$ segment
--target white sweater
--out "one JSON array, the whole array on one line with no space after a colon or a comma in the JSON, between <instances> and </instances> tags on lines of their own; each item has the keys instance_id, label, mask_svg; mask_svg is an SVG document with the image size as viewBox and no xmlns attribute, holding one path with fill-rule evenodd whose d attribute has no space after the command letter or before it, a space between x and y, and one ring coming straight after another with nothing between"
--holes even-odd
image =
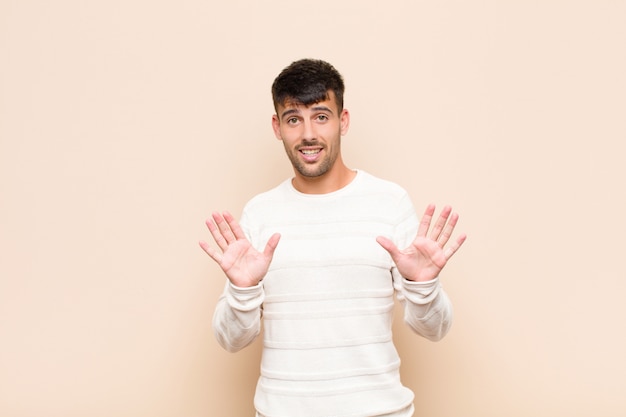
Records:
<instances>
[{"instance_id":1,"label":"white sweater","mask_svg":"<svg viewBox=\"0 0 626 417\"><path fill-rule=\"evenodd\" d=\"M377 178L359 170L355 179L347 186L333 193L318 195L298 193L289 179L274 189L254 197L245 208L240 222L253 246L262 251L270 236L277 231L282 235L268 273L258 286L239 289L228 282L216 308L213 324L217 339L224 348L234 352L250 344L260 332L262 318L264 329L264 344L260 375L254 402L259 414L270 417L362 417L392 414L411 407L414 394L401 384L399 373L400 360L392 340L392 315L395 296L404 306L406 323L417 333L431 340L438 340L446 334L451 323L452 309L438 279L423 283L410 282L399 275L389 255L375 240L378 235L388 236L401 248L407 247L417 234L418 220L408 194L395 184Z\"/></svg>"}]
</instances>

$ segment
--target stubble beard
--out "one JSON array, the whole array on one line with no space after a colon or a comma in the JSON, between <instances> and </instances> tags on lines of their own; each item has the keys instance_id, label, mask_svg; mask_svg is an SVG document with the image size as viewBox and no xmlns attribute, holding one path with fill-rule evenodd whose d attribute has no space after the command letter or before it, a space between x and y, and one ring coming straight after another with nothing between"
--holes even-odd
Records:
<instances>
[{"instance_id":1,"label":"stubble beard","mask_svg":"<svg viewBox=\"0 0 626 417\"><path fill-rule=\"evenodd\" d=\"M323 159L316 164L308 164L299 159L299 150L291 151L286 148L286 152L294 169L301 175L308 178L313 178L321 176L327 173L333 166L337 158L337 154L326 154ZM325 154L328 150L328 148L324 148Z\"/></svg>"}]
</instances>

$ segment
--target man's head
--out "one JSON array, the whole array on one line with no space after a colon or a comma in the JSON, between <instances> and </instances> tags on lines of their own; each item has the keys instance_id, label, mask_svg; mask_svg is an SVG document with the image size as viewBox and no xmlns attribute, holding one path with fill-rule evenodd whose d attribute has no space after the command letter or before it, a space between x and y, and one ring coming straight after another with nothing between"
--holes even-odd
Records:
<instances>
[{"instance_id":1,"label":"man's head","mask_svg":"<svg viewBox=\"0 0 626 417\"><path fill-rule=\"evenodd\" d=\"M329 192L338 189L350 181L354 173L344 165L341 155L341 137L347 133L350 119L348 110L343 107L344 84L341 76L330 64L319 60L306 59L292 63L281 72L273 83L272 92L276 113L272 117L272 125L276 138L282 141L295 173L294 185L299 191L307 193Z\"/></svg>"},{"instance_id":2,"label":"man's head","mask_svg":"<svg viewBox=\"0 0 626 417\"><path fill-rule=\"evenodd\" d=\"M284 69L276 78L272 86L272 94L275 110L280 106L285 106L287 102L308 106L325 100L329 97L328 92L332 90L339 111L343 110L343 97L345 88L342 76L339 73L334 67L325 61L312 59L303 59L294 62Z\"/></svg>"}]
</instances>

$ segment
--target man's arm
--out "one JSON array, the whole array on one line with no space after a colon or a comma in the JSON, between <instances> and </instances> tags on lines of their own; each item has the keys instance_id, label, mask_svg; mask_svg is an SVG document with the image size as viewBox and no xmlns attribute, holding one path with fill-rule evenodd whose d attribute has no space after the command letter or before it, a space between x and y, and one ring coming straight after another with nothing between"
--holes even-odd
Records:
<instances>
[{"instance_id":1,"label":"man's arm","mask_svg":"<svg viewBox=\"0 0 626 417\"><path fill-rule=\"evenodd\" d=\"M262 304L264 300L264 295L262 283L252 287L242 288L233 286L231 282L227 281L225 288L217 303L213 318L213 330L218 343L226 350L230 352L236 352L252 343L259 333L261 328Z\"/></svg>"},{"instance_id":2,"label":"man's arm","mask_svg":"<svg viewBox=\"0 0 626 417\"><path fill-rule=\"evenodd\" d=\"M453 242L447 246L458 220L458 215L452 212L450 206L445 206L431 231L431 223L436 206L431 204L427 208L420 222L416 236L412 243L404 250L400 250L391 239L380 236L376 240L391 256L395 264L392 270L394 285L400 301L405 305L405 322L417 333L431 340L440 340L448 331L451 325L452 317L452 306L439 281L439 274L448 261L466 240L466 235L462 234Z\"/></svg>"},{"instance_id":3,"label":"man's arm","mask_svg":"<svg viewBox=\"0 0 626 417\"><path fill-rule=\"evenodd\" d=\"M422 282L417 282L406 280L394 270L394 283L398 300L404 305L404 321L410 328L418 334L432 341L439 341L447 334L451 326L453 317L453 311L451 302L442 287L439 278L430 281Z\"/></svg>"},{"instance_id":4,"label":"man's arm","mask_svg":"<svg viewBox=\"0 0 626 417\"><path fill-rule=\"evenodd\" d=\"M221 252L212 247L204 241L199 242L201 247L220 267L228 278L224 291L218 301L213 318L213 325L216 337L221 346L232 352L238 351L252 342L260 332L260 324L264 295L262 281L268 270L275 250L280 238L280 234L275 234L269 239L263 252L257 251L250 243L239 224L230 213L213 213L212 218L206 221L207 226L216 244L220 248Z\"/></svg>"}]
</instances>

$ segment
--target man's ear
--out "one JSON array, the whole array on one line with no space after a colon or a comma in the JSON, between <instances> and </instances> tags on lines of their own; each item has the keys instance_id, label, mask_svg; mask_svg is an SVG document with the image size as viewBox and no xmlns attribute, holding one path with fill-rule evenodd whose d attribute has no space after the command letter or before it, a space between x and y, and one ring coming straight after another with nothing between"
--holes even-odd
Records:
<instances>
[{"instance_id":1,"label":"man's ear","mask_svg":"<svg viewBox=\"0 0 626 417\"><path fill-rule=\"evenodd\" d=\"M340 115L340 119L341 133L342 136L346 134L347 134L350 124L350 115L347 109L343 109Z\"/></svg>"},{"instance_id":2,"label":"man's ear","mask_svg":"<svg viewBox=\"0 0 626 417\"><path fill-rule=\"evenodd\" d=\"M280 131L280 121L277 115L275 113L272 117L272 126L275 136L278 140L282 140L282 137Z\"/></svg>"}]
</instances>

